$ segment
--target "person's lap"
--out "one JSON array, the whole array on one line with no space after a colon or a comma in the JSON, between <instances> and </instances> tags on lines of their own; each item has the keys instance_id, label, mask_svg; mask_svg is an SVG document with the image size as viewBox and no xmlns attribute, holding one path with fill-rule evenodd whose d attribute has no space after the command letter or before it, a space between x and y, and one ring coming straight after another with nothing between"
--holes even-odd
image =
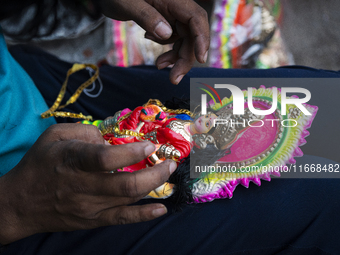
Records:
<instances>
[{"instance_id":1,"label":"person's lap","mask_svg":"<svg viewBox=\"0 0 340 255\"><path fill-rule=\"evenodd\" d=\"M113 226L90 230L60 233L38 234L10 244L4 254L168 254L204 254L285 254L289 251L298 254L318 254L335 253L340 249L340 245L336 240L340 227L340 223L336 218L339 211L339 195L340 181L336 179L275 179L270 182L262 182L261 188L251 184L248 190L238 186L231 200L216 200L210 203L183 206L183 212L171 213L172 206L168 201L164 200L170 212L166 215L153 221L129 225ZM100 75L103 89L99 97L91 98L83 94L77 103L69 109L86 114L92 114L95 118L102 119L125 107L133 108L144 103L150 98L156 98L164 101L174 97L189 98L189 77L340 77L338 73L298 67L263 70L242 70L192 69L179 86L172 85L168 80L168 70L157 71L152 67L123 68L102 66ZM64 79L67 70L71 65L35 49L16 47L10 51L34 80L49 105L53 103ZM336 163L323 158L306 156L298 160L299 164L324 163ZM87 71L75 75L71 91L90 77ZM144 200L139 203L154 202L149 200Z\"/></svg>"}]
</instances>

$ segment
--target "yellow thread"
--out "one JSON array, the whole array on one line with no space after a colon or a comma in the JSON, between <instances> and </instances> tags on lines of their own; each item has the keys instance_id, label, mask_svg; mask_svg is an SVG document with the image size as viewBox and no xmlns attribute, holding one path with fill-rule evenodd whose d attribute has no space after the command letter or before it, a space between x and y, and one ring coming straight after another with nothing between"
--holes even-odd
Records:
<instances>
[{"instance_id":1,"label":"yellow thread","mask_svg":"<svg viewBox=\"0 0 340 255\"><path fill-rule=\"evenodd\" d=\"M56 117L66 117L83 119L88 120L93 120L91 115L86 116L81 113L77 114L75 113L65 112L55 111L62 109L68 105L74 103L78 98L81 94L83 90L94 82L99 76L99 69L96 65L88 64L78 64L76 63L68 70L66 78L54 103L50 109L41 114L41 118L48 118L53 116ZM69 77L74 73L86 68L89 67L95 70L95 74L89 79L79 86L79 87L76 91L64 105L60 105L65 95Z\"/></svg>"}]
</instances>

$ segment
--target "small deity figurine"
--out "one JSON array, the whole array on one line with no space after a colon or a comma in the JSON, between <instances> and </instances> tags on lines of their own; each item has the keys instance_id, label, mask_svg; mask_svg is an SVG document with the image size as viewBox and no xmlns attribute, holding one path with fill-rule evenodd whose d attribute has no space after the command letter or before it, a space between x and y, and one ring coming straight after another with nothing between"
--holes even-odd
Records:
<instances>
[{"instance_id":1,"label":"small deity figurine","mask_svg":"<svg viewBox=\"0 0 340 255\"><path fill-rule=\"evenodd\" d=\"M178 110L168 110L157 100L149 100L149 102L143 106L138 107L132 111L125 109L116 113L113 117L110 117L103 121L98 127L103 135L104 139L113 145L144 141L148 140L152 142L156 145L157 150L145 160L134 165L126 167L121 170L132 172L155 164L168 159L172 159L178 162L189 155L193 146L192 135L206 133L214 126L214 120L218 117L212 113L199 117L192 122L190 111L182 109Z\"/></svg>"},{"instance_id":2,"label":"small deity figurine","mask_svg":"<svg viewBox=\"0 0 340 255\"><path fill-rule=\"evenodd\" d=\"M218 117L212 113L202 116L198 116L192 121L192 115L190 111L184 109L170 110L163 106L160 101L151 99L145 105L138 107L132 111L129 109L125 109L116 113L113 117L109 117L99 124L98 127L103 136L111 145L116 145L149 140L156 145L156 150L150 156L136 164L125 167L118 171L126 171L130 172L137 171L146 167L150 167L167 159L171 159L179 163L184 159L188 157L195 143L192 138L196 134L208 133L214 127L214 120ZM148 195L152 198L164 198L170 196L173 192L173 184L166 183Z\"/></svg>"}]
</instances>

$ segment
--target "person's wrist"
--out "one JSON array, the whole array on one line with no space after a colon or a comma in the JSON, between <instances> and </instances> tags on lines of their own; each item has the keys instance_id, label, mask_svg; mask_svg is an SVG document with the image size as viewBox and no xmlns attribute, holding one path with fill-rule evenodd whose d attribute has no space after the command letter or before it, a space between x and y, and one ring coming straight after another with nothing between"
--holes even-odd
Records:
<instances>
[{"instance_id":1,"label":"person's wrist","mask_svg":"<svg viewBox=\"0 0 340 255\"><path fill-rule=\"evenodd\" d=\"M14 205L17 204L14 200L15 195L11 194L11 190L8 186L8 182L6 176L0 177L0 195L1 193L0 200L0 242L3 246L28 236L28 234L25 234L25 229L20 222L20 218L17 210Z\"/></svg>"}]
</instances>

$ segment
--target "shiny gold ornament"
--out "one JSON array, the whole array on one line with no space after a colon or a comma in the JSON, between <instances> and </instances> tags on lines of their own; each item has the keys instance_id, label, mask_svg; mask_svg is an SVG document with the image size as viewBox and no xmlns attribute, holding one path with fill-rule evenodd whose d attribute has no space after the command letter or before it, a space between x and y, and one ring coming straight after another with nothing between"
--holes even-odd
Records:
<instances>
[{"instance_id":1,"label":"shiny gold ornament","mask_svg":"<svg viewBox=\"0 0 340 255\"><path fill-rule=\"evenodd\" d=\"M92 120L92 116L86 116L81 113L77 114L68 112L56 111L64 108L68 105L74 103L78 99L81 94L83 90L96 81L99 76L99 69L96 65L88 64L77 64L77 63L72 66L72 68L68 70L66 78L57 97L57 98L51 108L45 112L41 114L41 118L48 118L53 116L56 117L63 117L76 118L88 120ZM79 87L76 91L64 105L60 105L65 95L69 77L74 73L86 68L88 67L92 68L95 72L93 76L82 84Z\"/></svg>"}]
</instances>

